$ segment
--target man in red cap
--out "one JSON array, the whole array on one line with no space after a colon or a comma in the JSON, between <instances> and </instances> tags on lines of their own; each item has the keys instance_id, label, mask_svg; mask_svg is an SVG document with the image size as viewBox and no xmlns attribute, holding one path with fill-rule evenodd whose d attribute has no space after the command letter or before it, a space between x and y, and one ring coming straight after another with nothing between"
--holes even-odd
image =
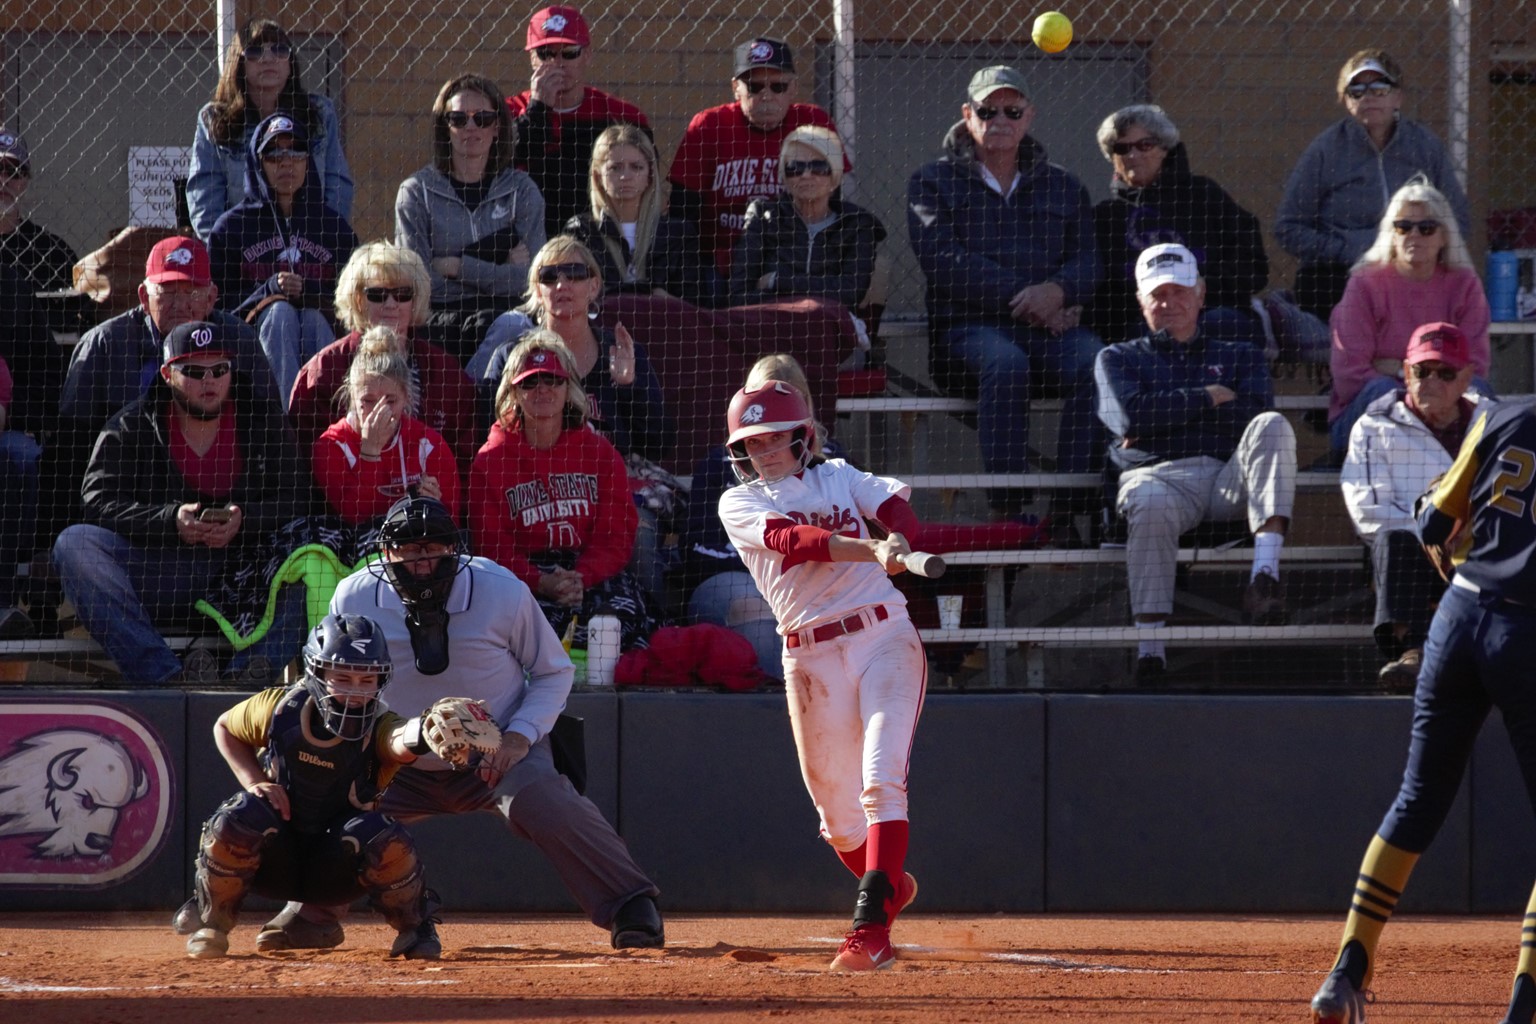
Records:
<instances>
[{"instance_id":1,"label":"man in red cap","mask_svg":"<svg viewBox=\"0 0 1536 1024\"><path fill-rule=\"evenodd\" d=\"M598 135L612 124L631 123L651 132L645 114L633 104L585 83L591 55L590 30L581 12L572 6L559 5L544 8L531 17L525 42L532 67L529 89L507 101L517 128L516 163L532 177L546 201L546 232L550 238L562 231L567 220L589 209L588 176L593 146Z\"/></svg>"},{"instance_id":2,"label":"man in red cap","mask_svg":"<svg viewBox=\"0 0 1536 1024\"><path fill-rule=\"evenodd\" d=\"M1376 597L1375 639L1387 663L1378 673L1382 685L1392 692L1413 692L1432 615L1446 587L1422 552L1414 519L1414 502L1430 488L1432 481L1449 470L1475 414L1493 404L1470 389L1473 377L1469 339L1456 324L1436 322L1421 325L1412 334L1404 360L1405 383L1371 403L1352 429L1340 480L1345 502L1360 539L1371 548Z\"/></svg>"}]
</instances>

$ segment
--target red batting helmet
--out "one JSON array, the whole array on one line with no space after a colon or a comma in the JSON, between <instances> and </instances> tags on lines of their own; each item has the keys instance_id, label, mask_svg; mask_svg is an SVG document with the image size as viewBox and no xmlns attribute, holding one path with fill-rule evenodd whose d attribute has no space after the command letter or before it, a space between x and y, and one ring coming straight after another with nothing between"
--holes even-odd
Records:
<instances>
[{"instance_id":1,"label":"red batting helmet","mask_svg":"<svg viewBox=\"0 0 1536 1024\"><path fill-rule=\"evenodd\" d=\"M737 477L746 484L758 479L759 474L752 464L746 448L746 439L757 435L785 432L791 434L791 445L799 447L796 453L798 468L803 469L810 458L815 425L807 399L791 385L778 381L767 381L755 387L740 389L731 401L727 415L729 435L727 441L727 451Z\"/></svg>"}]
</instances>

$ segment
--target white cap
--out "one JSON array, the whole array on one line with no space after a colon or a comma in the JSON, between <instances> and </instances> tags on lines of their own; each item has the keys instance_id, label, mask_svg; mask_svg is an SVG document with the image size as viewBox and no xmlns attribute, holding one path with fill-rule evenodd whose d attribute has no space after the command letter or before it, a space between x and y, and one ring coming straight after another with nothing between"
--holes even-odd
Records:
<instances>
[{"instance_id":1,"label":"white cap","mask_svg":"<svg viewBox=\"0 0 1536 1024\"><path fill-rule=\"evenodd\" d=\"M1366 72L1374 72L1381 75L1383 79L1392 84L1396 84L1394 78L1384 65L1377 60L1368 58L1353 66L1348 81L1353 84L1355 78Z\"/></svg>"},{"instance_id":2,"label":"white cap","mask_svg":"<svg viewBox=\"0 0 1536 1024\"><path fill-rule=\"evenodd\" d=\"M1138 258L1136 265L1136 278L1139 295L1149 295L1162 284L1171 283L1186 287L1194 287L1199 281L1199 269L1196 259L1189 249L1177 243L1163 243L1144 250Z\"/></svg>"}]
</instances>

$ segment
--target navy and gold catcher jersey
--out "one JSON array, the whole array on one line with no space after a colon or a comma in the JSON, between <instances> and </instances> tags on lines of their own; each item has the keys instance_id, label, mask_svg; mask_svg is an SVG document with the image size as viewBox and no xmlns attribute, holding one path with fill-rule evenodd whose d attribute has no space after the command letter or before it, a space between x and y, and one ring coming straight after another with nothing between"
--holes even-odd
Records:
<instances>
[{"instance_id":1,"label":"navy and gold catcher jersey","mask_svg":"<svg viewBox=\"0 0 1536 1024\"><path fill-rule=\"evenodd\" d=\"M1479 415L1471 427L1454 462L1424 506L1419 519L1420 535L1426 544L1443 543L1457 519L1468 519L1471 539L1457 570L1458 575L1486 592L1525 604L1536 605L1536 569L1530 568L1536 560L1536 408L1521 404L1497 406Z\"/></svg>"}]
</instances>

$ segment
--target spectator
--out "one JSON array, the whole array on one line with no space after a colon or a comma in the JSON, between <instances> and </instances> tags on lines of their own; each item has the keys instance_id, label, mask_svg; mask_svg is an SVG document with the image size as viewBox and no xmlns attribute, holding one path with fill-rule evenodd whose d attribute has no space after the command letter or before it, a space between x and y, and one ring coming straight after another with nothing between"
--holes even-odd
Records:
<instances>
[{"instance_id":1,"label":"spectator","mask_svg":"<svg viewBox=\"0 0 1536 1024\"><path fill-rule=\"evenodd\" d=\"M1193 254L1182 245L1164 244L1145 249L1137 264L1138 291L1149 333L1140 339L1106 346L1096 362L1099 415L1111 433L1110 462L1120 472L1115 507L1129 525L1126 557L1132 611L1138 628L1159 628L1172 611L1178 536L1202 522L1248 518L1255 545L1252 573L1242 601L1246 619L1254 625L1283 624L1286 612L1278 565L1295 494L1295 437L1290 424L1273 407L1272 381L1261 349L1206 337L1198 324L1206 287ZM1144 685L1157 682L1166 672L1164 641L1148 639L1139 644L1136 681Z\"/></svg>"},{"instance_id":2,"label":"spectator","mask_svg":"<svg viewBox=\"0 0 1536 1024\"><path fill-rule=\"evenodd\" d=\"M743 305L807 296L837 301L853 310L868 291L874 272L876 249L887 233L873 213L835 197L843 180L844 148L836 132L828 127L807 126L796 129L785 138L776 167L783 191L775 197L753 199L730 267L730 297L732 304Z\"/></svg>"},{"instance_id":3,"label":"spectator","mask_svg":"<svg viewBox=\"0 0 1536 1024\"><path fill-rule=\"evenodd\" d=\"M41 450L36 440L22 431L8 429L7 412L13 403L13 380L4 357L0 357L0 640L22 638L33 634L34 628L27 614L15 604L17 597L15 567L20 561L31 556L35 540L38 508L38 466Z\"/></svg>"},{"instance_id":4,"label":"spectator","mask_svg":"<svg viewBox=\"0 0 1536 1024\"><path fill-rule=\"evenodd\" d=\"M236 313L255 325L285 405L301 365L335 339L336 332L328 313L332 304L337 276L357 245L357 236L345 217L324 203L319 182L310 174L309 140L303 125L283 111L262 119L252 137L248 154L245 200L221 216L207 241L214 279Z\"/></svg>"},{"instance_id":5,"label":"spectator","mask_svg":"<svg viewBox=\"0 0 1536 1024\"><path fill-rule=\"evenodd\" d=\"M553 238L537 253L530 270L532 285L529 300L517 310L500 318L487 337L487 345L497 343L479 387L486 405L492 405L513 347L531 324L547 328L559 336L573 357L578 379L587 397L587 411L594 425L625 457L634 452L654 461L665 457L676 439L676 425L666 405L661 383L646 354L621 323L612 330L595 326L590 315L597 309L604 286L599 267L591 251L569 235Z\"/></svg>"},{"instance_id":6,"label":"spectator","mask_svg":"<svg viewBox=\"0 0 1536 1024\"><path fill-rule=\"evenodd\" d=\"M575 358L556 333L540 329L525 336L510 353L496 397L496 421L470 472L468 506L474 549L515 573L532 591L557 635L564 635L575 616L574 647L586 648L586 628L594 615L615 615L622 625L621 648L644 647L657 624L649 612L645 592L627 566L632 556L639 522L622 457L609 442L586 426L587 404Z\"/></svg>"},{"instance_id":7,"label":"spectator","mask_svg":"<svg viewBox=\"0 0 1536 1024\"><path fill-rule=\"evenodd\" d=\"M1406 385L1378 397L1354 424L1341 477L1343 495L1356 531L1371 551L1376 602L1375 640L1387 664L1379 671L1382 684L1393 693L1414 691L1429 623L1446 586L1421 550L1414 512L1415 503L1452 464L1476 412L1493 404L1467 389L1472 381L1472 351L1469 336L1453 323L1424 323L1414 331L1405 353Z\"/></svg>"},{"instance_id":8,"label":"spectator","mask_svg":"<svg viewBox=\"0 0 1536 1024\"><path fill-rule=\"evenodd\" d=\"M1212 337L1264 346L1266 340L1261 321L1250 305L1253 298L1267 284L1268 264L1258 218L1242 207L1212 179L1191 173L1187 150L1174 123L1159 106L1141 104L1124 107L1105 118L1098 130L1099 147L1112 166L1111 197L1095 206L1095 218L1104 276L1086 314L1101 337L1114 342L1140 337L1144 325L1136 295L1135 266L1140 253L1152 245L1178 242L1194 252L1209 290L1200 328Z\"/></svg>"},{"instance_id":9,"label":"spectator","mask_svg":"<svg viewBox=\"0 0 1536 1024\"><path fill-rule=\"evenodd\" d=\"M970 79L960 121L947 130L943 158L919 168L910 178L908 224L912 244L925 275L930 337L938 367L957 364L978 381L978 425L983 463L989 473L1021 473L1029 470L1029 391L1043 379L1058 388L1064 400L1058 443L1057 470L1082 473L1093 468L1098 429L1093 418L1092 363L1102 344L1093 332L1078 325L1081 305L1091 297L1098 283L1099 261L1088 194L1077 178L1048 160L1043 146L1028 134L1038 110L1029 99L1023 75L1013 67L995 66L980 70ZM1005 515L1017 512L1021 495L993 492L994 511Z\"/></svg>"},{"instance_id":10,"label":"spectator","mask_svg":"<svg viewBox=\"0 0 1536 1024\"><path fill-rule=\"evenodd\" d=\"M1353 424L1376 399L1403 386L1403 358L1411 335L1420 324L1441 321L1455 323L1468 339L1475 388L1490 394L1486 379L1490 365L1490 308L1448 200L1442 193L1419 178L1396 190L1382 217L1374 243L1352 268L1348 285L1332 317L1330 424L1331 469L1341 464Z\"/></svg>"},{"instance_id":11,"label":"spectator","mask_svg":"<svg viewBox=\"0 0 1536 1024\"><path fill-rule=\"evenodd\" d=\"M180 662L156 628L186 632L194 628L193 602L207 594L228 563L268 533L307 513L309 489L293 482L307 479L308 467L277 409L251 400L249 383L233 363L242 341L228 325L197 321L183 324L167 336L159 378L147 394L111 418L99 437L82 485L86 523L69 526L56 540L52 553L65 592L86 628L131 682L209 682L213 668L198 661ZM277 619L261 641L234 655L226 678L266 686L304 638L303 591L289 587L279 601Z\"/></svg>"},{"instance_id":12,"label":"spectator","mask_svg":"<svg viewBox=\"0 0 1536 1024\"><path fill-rule=\"evenodd\" d=\"M657 154L650 136L634 125L615 125L605 130L594 144L590 169L590 211L571 217L565 224L566 232L581 241L599 261L606 294L632 292L679 298L701 306L715 305L717 277L713 264L700 260L697 224L664 214Z\"/></svg>"},{"instance_id":13,"label":"spectator","mask_svg":"<svg viewBox=\"0 0 1536 1024\"><path fill-rule=\"evenodd\" d=\"M335 293L335 314L350 333L320 351L300 371L290 399L289 416L302 446L311 445L342 412L349 371L364 332L375 326L390 328L410 368L419 406L415 414L428 427L443 435L465 471L480 442L476 427L474 387L455 358L426 338L424 329L430 308L430 277L419 256L408 249L383 241L367 243L356 249L341 274Z\"/></svg>"},{"instance_id":14,"label":"spectator","mask_svg":"<svg viewBox=\"0 0 1536 1024\"><path fill-rule=\"evenodd\" d=\"M418 404L412 371L399 336L389 327L373 327L363 334L346 379L347 413L313 442L313 466L316 479L332 510L350 524L362 524L383 516L396 500L415 493L441 501L457 520L459 512L460 482L455 456L440 433L418 420L415 411Z\"/></svg>"},{"instance_id":15,"label":"spectator","mask_svg":"<svg viewBox=\"0 0 1536 1024\"><path fill-rule=\"evenodd\" d=\"M578 9L567 4L543 8L530 18L525 42L532 69L530 88L506 101L516 124L516 165L528 172L545 200L545 227L548 238L560 232L569 219L578 215L587 207L586 181L596 138L612 125L633 125L649 139L651 135L646 116L637 106L585 83L592 54L589 26Z\"/></svg>"},{"instance_id":16,"label":"spectator","mask_svg":"<svg viewBox=\"0 0 1536 1024\"><path fill-rule=\"evenodd\" d=\"M732 85L735 102L702 110L692 118L673 159L669 179L672 184L670 213L697 224L704 256L712 256L721 275L727 274L749 203L755 198L773 198L779 187L776 165L785 137L804 124L833 128L832 118L817 106L795 102L798 83L792 50L781 40L757 37L736 47Z\"/></svg>"},{"instance_id":17,"label":"spectator","mask_svg":"<svg viewBox=\"0 0 1536 1024\"><path fill-rule=\"evenodd\" d=\"M1421 123L1401 117L1405 79L1397 62L1382 49L1364 49L1349 57L1338 75L1337 94L1348 115L1319 134L1307 148L1287 181L1274 232L1281 247L1301 262L1295 278L1295 298L1301 307L1326 322L1345 290L1350 269L1370 246L1388 197L1417 174L1422 174L1447 197L1463 235L1469 228L1468 202L1440 140Z\"/></svg>"},{"instance_id":18,"label":"spectator","mask_svg":"<svg viewBox=\"0 0 1536 1024\"><path fill-rule=\"evenodd\" d=\"M300 62L291 38L275 21L254 18L234 35L211 101L199 111L186 189L188 208L194 230L201 239L208 240L220 216L241 202L246 190L247 148L259 122L281 109L302 123L311 144L311 170L316 181L321 182L325 204L345 218L351 217L354 184L343 149L337 113L331 101L322 95L306 92L302 82Z\"/></svg>"},{"instance_id":19,"label":"spectator","mask_svg":"<svg viewBox=\"0 0 1536 1024\"><path fill-rule=\"evenodd\" d=\"M29 150L22 136L0 126L0 263L11 267L29 279L35 292L66 290L73 288L72 269L77 260L76 254L65 240L24 217L23 200L30 186L33 171Z\"/></svg>"},{"instance_id":20,"label":"spectator","mask_svg":"<svg viewBox=\"0 0 1536 1024\"><path fill-rule=\"evenodd\" d=\"M491 80L467 73L446 81L433 104L433 162L402 182L396 198L396 243L415 252L429 269L432 285L433 328L438 340L461 361L478 346L490 321L525 291L530 257L545 241L544 202L530 176L514 167L515 130L502 93Z\"/></svg>"}]
</instances>

